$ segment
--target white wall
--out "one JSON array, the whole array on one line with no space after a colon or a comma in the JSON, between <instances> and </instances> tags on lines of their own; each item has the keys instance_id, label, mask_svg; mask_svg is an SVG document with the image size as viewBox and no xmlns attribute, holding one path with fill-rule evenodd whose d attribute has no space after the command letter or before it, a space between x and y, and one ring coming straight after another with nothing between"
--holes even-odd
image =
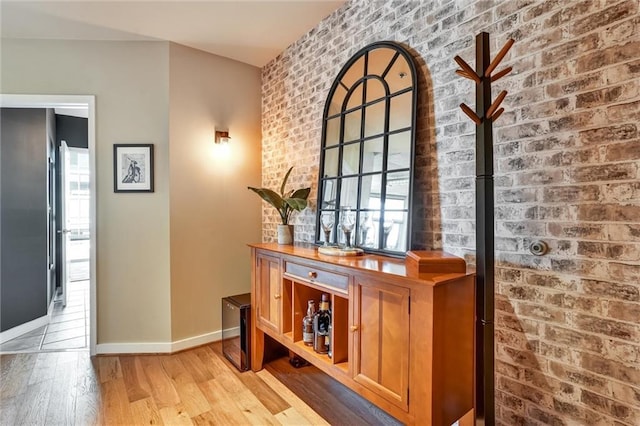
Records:
<instances>
[{"instance_id":1,"label":"white wall","mask_svg":"<svg viewBox=\"0 0 640 426\"><path fill-rule=\"evenodd\" d=\"M169 251L169 109L168 42L96 42L74 41L2 40L1 46L0 92L18 94L67 94L96 96L97 220L98 343L149 342L168 342L171 338ZM113 143L155 143L155 193L124 194L113 192Z\"/></svg>"},{"instance_id":2,"label":"white wall","mask_svg":"<svg viewBox=\"0 0 640 426\"><path fill-rule=\"evenodd\" d=\"M261 180L261 86L260 69L239 62L175 44L170 44L170 187L172 337L174 341L204 334L221 328L221 297L250 291L250 251L246 243L261 241L261 203L259 197L247 190L248 185L259 185ZM232 139L227 146L213 145L215 127L221 130L228 130Z\"/></svg>"}]
</instances>

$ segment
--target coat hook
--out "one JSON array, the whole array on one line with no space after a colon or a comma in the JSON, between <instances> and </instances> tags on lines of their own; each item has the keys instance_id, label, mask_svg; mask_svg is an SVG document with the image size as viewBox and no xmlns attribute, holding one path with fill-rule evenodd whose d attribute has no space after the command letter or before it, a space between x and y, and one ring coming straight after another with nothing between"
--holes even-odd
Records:
<instances>
[{"instance_id":1,"label":"coat hook","mask_svg":"<svg viewBox=\"0 0 640 426\"><path fill-rule=\"evenodd\" d=\"M478 125L480 125L482 120L478 117L476 113L469 107L465 104L464 103L460 104L460 107L465 114L473 121Z\"/></svg>"},{"instance_id":2,"label":"coat hook","mask_svg":"<svg viewBox=\"0 0 640 426\"><path fill-rule=\"evenodd\" d=\"M503 90L498 96L488 109L486 113L486 117L492 117L493 114L502 102L506 96L507 95L507 91Z\"/></svg>"},{"instance_id":3,"label":"coat hook","mask_svg":"<svg viewBox=\"0 0 640 426\"><path fill-rule=\"evenodd\" d=\"M512 71L512 67L508 67L506 68L492 76L491 77L491 82L497 81L499 79L506 75Z\"/></svg>"},{"instance_id":4,"label":"coat hook","mask_svg":"<svg viewBox=\"0 0 640 426\"><path fill-rule=\"evenodd\" d=\"M504 111L504 108L500 108L490 117L489 118L493 121L491 122L495 122Z\"/></svg>"},{"instance_id":5,"label":"coat hook","mask_svg":"<svg viewBox=\"0 0 640 426\"><path fill-rule=\"evenodd\" d=\"M482 81L481 80L480 78L472 68L459 56L455 56L454 59L462 69L468 76L467 78L470 78L469 77L473 80L478 84Z\"/></svg>"},{"instance_id":6,"label":"coat hook","mask_svg":"<svg viewBox=\"0 0 640 426\"><path fill-rule=\"evenodd\" d=\"M456 70L455 73L461 76L475 81L474 77L473 77L465 72L464 70Z\"/></svg>"},{"instance_id":7,"label":"coat hook","mask_svg":"<svg viewBox=\"0 0 640 426\"><path fill-rule=\"evenodd\" d=\"M514 43L514 39L509 39L490 64L486 70L484 76L489 77L491 73L499 64L506 55L511 47Z\"/></svg>"}]
</instances>

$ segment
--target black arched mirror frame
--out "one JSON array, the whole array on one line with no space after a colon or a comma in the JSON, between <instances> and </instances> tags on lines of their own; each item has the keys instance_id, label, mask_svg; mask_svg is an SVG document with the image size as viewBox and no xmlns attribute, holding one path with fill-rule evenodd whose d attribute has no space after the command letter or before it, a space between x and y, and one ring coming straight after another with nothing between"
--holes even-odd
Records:
<instances>
[{"instance_id":1,"label":"black arched mirror frame","mask_svg":"<svg viewBox=\"0 0 640 426\"><path fill-rule=\"evenodd\" d=\"M321 223L322 215L333 215L333 224L329 240L331 244L345 244L344 233L340 230L341 208L349 207L355 214L356 223L351 238L352 243L366 252L402 256L411 248L411 223L417 94L417 81L415 65L411 56L405 48L395 42L385 41L371 44L357 52L345 65L336 78L329 92L324 110L318 190L318 208L316 220L316 243L324 243L325 237Z\"/></svg>"}]
</instances>

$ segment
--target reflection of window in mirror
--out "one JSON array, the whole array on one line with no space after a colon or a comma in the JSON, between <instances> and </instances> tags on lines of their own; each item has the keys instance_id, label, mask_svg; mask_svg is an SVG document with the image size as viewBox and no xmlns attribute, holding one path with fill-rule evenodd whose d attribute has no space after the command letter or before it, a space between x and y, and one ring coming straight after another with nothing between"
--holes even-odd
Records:
<instances>
[{"instance_id":1,"label":"reflection of window in mirror","mask_svg":"<svg viewBox=\"0 0 640 426\"><path fill-rule=\"evenodd\" d=\"M335 218L333 232L338 236L337 241L344 240L338 231L339 213L341 207L350 207L355 213L356 222L351 241L369 252L377 252L394 255L404 255L411 247L411 211L417 89L415 67L409 53L399 44L392 42L379 42L366 47L353 56L339 73L328 95L324 113L320 173L316 242L324 242L324 233L319 225L321 215L333 214Z\"/></svg>"}]
</instances>

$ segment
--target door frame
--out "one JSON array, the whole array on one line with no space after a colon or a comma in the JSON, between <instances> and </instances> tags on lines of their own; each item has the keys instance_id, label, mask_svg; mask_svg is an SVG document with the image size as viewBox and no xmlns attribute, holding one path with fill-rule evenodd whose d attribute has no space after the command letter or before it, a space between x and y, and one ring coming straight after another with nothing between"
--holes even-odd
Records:
<instances>
[{"instance_id":1,"label":"door frame","mask_svg":"<svg viewBox=\"0 0 640 426\"><path fill-rule=\"evenodd\" d=\"M88 140L90 184L90 201L89 205L90 227L90 282L89 286L90 296L90 313L89 344L90 356L96 355L97 333L97 277L96 270L97 248L97 216L96 201L97 197L96 188L96 145L95 122L95 95L49 95L27 94L0 94L0 107L7 108L88 108Z\"/></svg>"}]
</instances>

